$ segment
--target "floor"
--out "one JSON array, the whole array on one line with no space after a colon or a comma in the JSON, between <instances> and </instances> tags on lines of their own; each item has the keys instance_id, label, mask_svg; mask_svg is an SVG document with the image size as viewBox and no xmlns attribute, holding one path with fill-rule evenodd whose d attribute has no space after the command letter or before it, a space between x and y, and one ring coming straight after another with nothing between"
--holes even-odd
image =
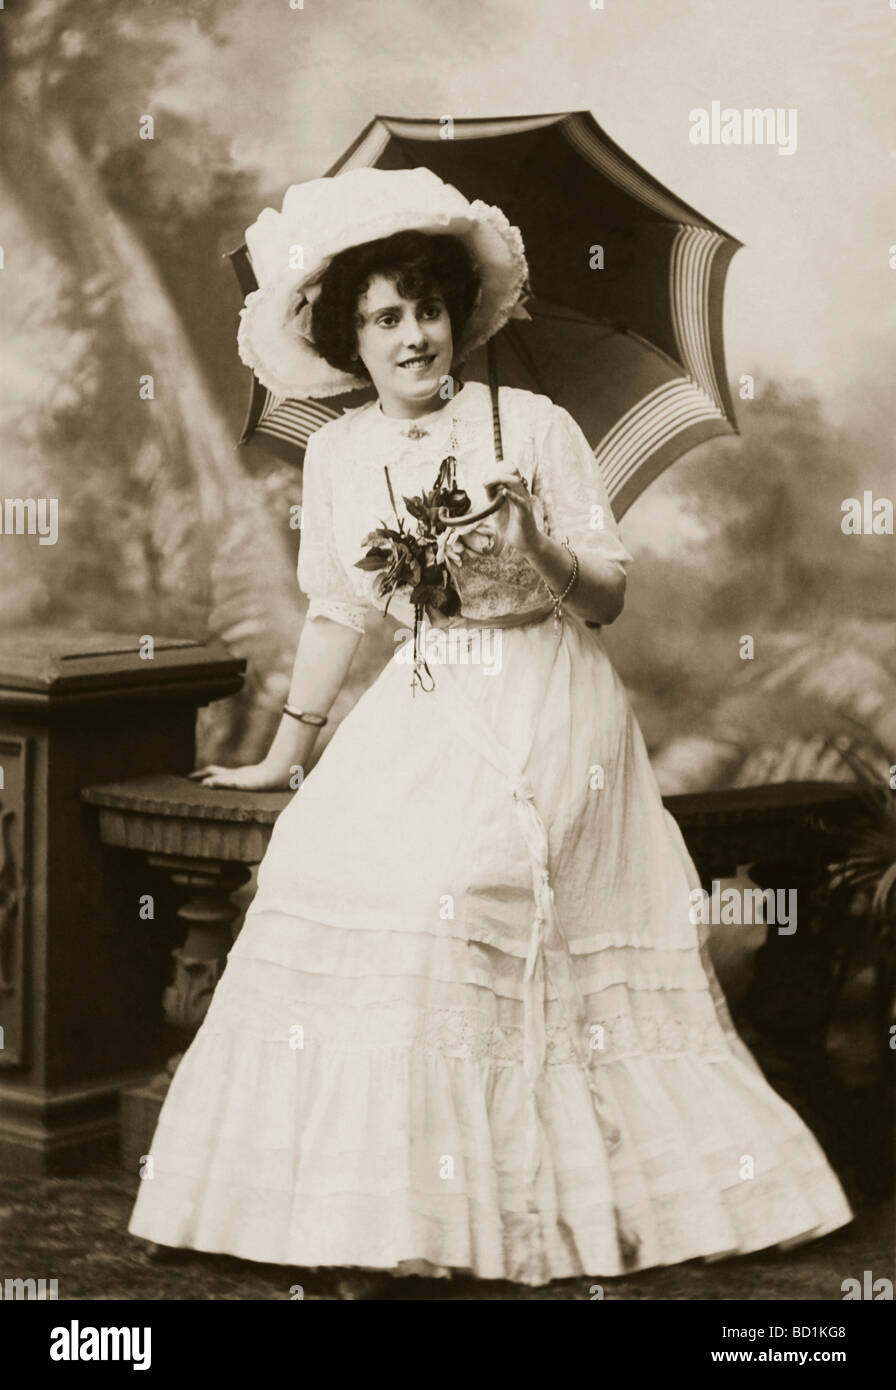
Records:
<instances>
[{"instance_id":1,"label":"floor","mask_svg":"<svg viewBox=\"0 0 896 1390\"><path fill-rule=\"evenodd\" d=\"M266 1300L295 1298L295 1285L301 1285L306 1300L335 1298L335 1272L294 1270L194 1252L178 1252L178 1263L161 1265L148 1258L144 1244L127 1234L126 1226L133 1198L133 1178L112 1166L73 1179L4 1178L0 1222L0 1277L57 1278L59 1299L112 1300ZM871 1269L876 1276L892 1277L892 1205L885 1202L864 1204L852 1225L791 1252L765 1252L712 1265L696 1262L648 1271L621 1279L563 1281L536 1289L463 1277L447 1280L387 1280L390 1299L589 1299L600 1296L592 1287L600 1282L605 1300L842 1299L841 1282Z\"/></svg>"},{"instance_id":2,"label":"floor","mask_svg":"<svg viewBox=\"0 0 896 1390\"><path fill-rule=\"evenodd\" d=\"M392 1299L605 1300L842 1300L842 1282L871 1270L874 1277L894 1279L891 1108L865 989L846 996L823 1063L812 1065L811 1056L784 1065L745 1024L738 1024L776 1090L797 1109L825 1150L857 1214L850 1226L787 1253L773 1250L708 1265L698 1261L650 1270L620 1279L581 1278L535 1289L460 1276L450 1280L385 1279L383 1296ZM190 1251L178 1252L176 1262L161 1264L149 1258L144 1244L129 1235L126 1228L135 1193L134 1174L108 1163L72 1179L4 1175L0 1187L0 1278L57 1278L60 1300L210 1300L335 1299L337 1272L297 1270ZM736 973L721 959L720 977L731 1001L738 995Z\"/></svg>"}]
</instances>

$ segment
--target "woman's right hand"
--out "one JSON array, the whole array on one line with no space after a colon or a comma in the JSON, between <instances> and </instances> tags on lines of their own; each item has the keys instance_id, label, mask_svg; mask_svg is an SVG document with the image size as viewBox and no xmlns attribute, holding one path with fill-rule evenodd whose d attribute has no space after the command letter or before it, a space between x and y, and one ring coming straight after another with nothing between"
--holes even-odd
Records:
<instances>
[{"instance_id":1,"label":"woman's right hand","mask_svg":"<svg viewBox=\"0 0 896 1390\"><path fill-rule=\"evenodd\" d=\"M288 789L288 775L264 762L235 768L228 768L217 765L209 765L195 770L188 774L190 779L199 781L203 786L215 788L230 788L254 791L283 790Z\"/></svg>"}]
</instances>

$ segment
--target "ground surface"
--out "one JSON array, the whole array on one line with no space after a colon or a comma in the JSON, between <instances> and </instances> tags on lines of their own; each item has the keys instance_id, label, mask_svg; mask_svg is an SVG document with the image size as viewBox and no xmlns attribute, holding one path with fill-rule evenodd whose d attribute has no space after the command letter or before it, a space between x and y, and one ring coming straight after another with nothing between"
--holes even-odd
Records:
<instances>
[{"instance_id":1,"label":"ground surface","mask_svg":"<svg viewBox=\"0 0 896 1390\"><path fill-rule=\"evenodd\" d=\"M781 1054L750 1028L746 1018L736 1022L774 1087L798 1112L820 1142L839 1177L857 1216L849 1226L786 1253L774 1250L711 1264L696 1262L650 1270L620 1279L581 1278L535 1289L459 1276L450 1280L382 1279L383 1295L393 1299L588 1300L598 1282L607 1300L842 1300L845 1278L863 1279L864 1270L894 1281L894 1215L891 1195L892 1143L890 1089L875 1041L866 989L847 991L825 1053ZM148 1258L145 1245L126 1230L135 1195L134 1176L110 1164L71 1179L0 1176L0 1280L10 1277L57 1278L60 1300L287 1300L294 1285L301 1285L306 1299L337 1298L337 1273L294 1269L190 1251L178 1252L177 1263L160 1264ZM717 950L717 968L730 1002L735 1003L743 988L744 964Z\"/></svg>"},{"instance_id":2,"label":"ground surface","mask_svg":"<svg viewBox=\"0 0 896 1390\"><path fill-rule=\"evenodd\" d=\"M134 1195L133 1177L111 1166L74 1179L4 1178L0 1203L0 1277L57 1278L59 1299L238 1300L290 1299L290 1287L300 1283L306 1299L336 1297L334 1272L294 1270L189 1251L180 1253L178 1263L160 1265L147 1258L145 1245L127 1234L126 1227ZM601 1282L604 1298L633 1300L842 1299L841 1284L847 1276L861 1279L864 1269L892 1279L892 1206L885 1202L864 1204L851 1226L790 1252L767 1252L710 1265L697 1262L648 1271L622 1279L562 1281L537 1290L461 1277L450 1280L386 1279L384 1296L401 1299L589 1300L591 1285Z\"/></svg>"}]
</instances>

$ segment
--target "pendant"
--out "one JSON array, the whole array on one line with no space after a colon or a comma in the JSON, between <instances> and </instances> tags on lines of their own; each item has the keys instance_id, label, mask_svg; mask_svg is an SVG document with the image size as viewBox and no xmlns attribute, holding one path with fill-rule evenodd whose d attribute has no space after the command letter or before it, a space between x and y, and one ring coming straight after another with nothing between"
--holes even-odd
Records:
<instances>
[{"instance_id":1,"label":"pendant","mask_svg":"<svg viewBox=\"0 0 896 1390\"><path fill-rule=\"evenodd\" d=\"M408 439L417 440L427 435L428 431L419 427L418 425L414 424L407 430L403 432Z\"/></svg>"}]
</instances>

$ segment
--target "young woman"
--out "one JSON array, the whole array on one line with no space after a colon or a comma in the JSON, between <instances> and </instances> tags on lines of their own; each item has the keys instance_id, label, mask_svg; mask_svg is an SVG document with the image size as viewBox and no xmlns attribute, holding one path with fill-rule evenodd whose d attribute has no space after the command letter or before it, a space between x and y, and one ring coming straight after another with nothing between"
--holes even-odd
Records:
<instances>
[{"instance_id":1,"label":"young woman","mask_svg":"<svg viewBox=\"0 0 896 1390\"><path fill-rule=\"evenodd\" d=\"M627 560L591 448L571 416L544 396L504 387L498 393L505 462L495 463L489 388L459 379L458 364L513 314L527 277L521 238L497 209L468 201L428 171L360 170L290 188L281 215L267 210L246 236L261 287L247 299L240 331L241 355L276 394L321 397L372 381L378 397L314 433L305 456L299 582L310 600L284 715L267 756L257 767L201 769L204 785L263 789L287 785L291 768L308 765L317 732L344 680L370 608L384 608L377 572L357 567L369 533L412 497L432 487L442 460L450 457L475 510L502 487L507 500L488 520L459 531L451 553L465 644L486 628L494 639L489 666L462 658L433 667L434 689L412 696L409 665L391 660L345 720L275 825L254 898L205 1020L174 1076L153 1143L153 1178L142 1183L129 1230L154 1242L297 1266L445 1275L457 1270L534 1285L565 1276L604 1275L807 1240L850 1221L852 1212L819 1146L793 1110L769 1087L732 1025L690 908L697 877L674 820L665 812L638 726L594 624L610 624L622 610ZM395 593L389 610L410 632L415 615L407 589Z\"/></svg>"}]
</instances>

